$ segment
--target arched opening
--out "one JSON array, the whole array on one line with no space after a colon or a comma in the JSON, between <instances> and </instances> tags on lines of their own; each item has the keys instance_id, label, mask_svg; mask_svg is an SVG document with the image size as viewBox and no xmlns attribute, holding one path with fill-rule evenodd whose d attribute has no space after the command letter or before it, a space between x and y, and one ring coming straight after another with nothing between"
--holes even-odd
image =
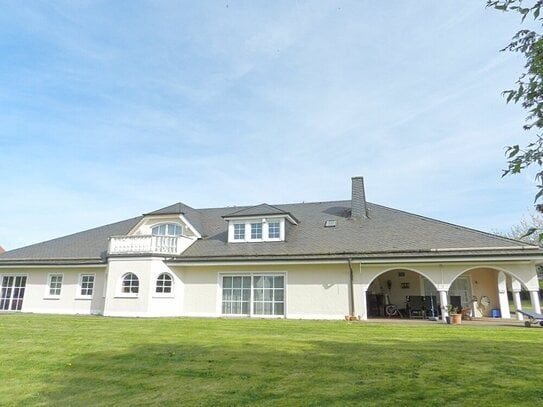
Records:
<instances>
[{"instance_id":1,"label":"arched opening","mask_svg":"<svg viewBox=\"0 0 543 407\"><path fill-rule=\"evenodd\" d=\"M439 317L441 313L439 307L439 294L434 283L428 278L416 270L410 269L397 268L385 271L376 277L370 284L366 293L367 315L368 318L395 317L407 318L431 319Z\"/></svg>"},{"instance_id":2,"label":"arched opening","mask_svg":"<svg viewBox=\"0 0 543 407\"><path fill-rule=\"evenodd\" d=\"M473 317L509 318L514 317L523 318L520 314L516 315L516 309L532 309L530 294L523 282L509 271L492 267L475 267L464 271L455 278L451 284L448 293L450 304L465 311L469 310L469 315Z\"/></svg>"}]
</instances>

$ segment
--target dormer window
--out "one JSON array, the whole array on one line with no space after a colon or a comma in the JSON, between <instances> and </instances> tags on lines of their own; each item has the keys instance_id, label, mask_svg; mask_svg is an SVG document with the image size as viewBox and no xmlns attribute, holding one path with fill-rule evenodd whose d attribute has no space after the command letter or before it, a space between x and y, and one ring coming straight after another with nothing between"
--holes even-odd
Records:
<instances>
[{"instance_id":1,"label":"dormer window","mask_svg":"<svg viewBox=\"0 0 543 407\"><path fill-rule=\"evenodd\" d=\"M245 224L243 223L237 223L233 225L234 229L234 240L245 240Z\"/></svg>"},{"instance_id":2,"label":"dormer window","mask_svg":"<svg viewBox=\"0 0 543 407\"><path fill-rule=\"evenodd\" d=\"M168 224L161 224L156 226L152 228L152 234L156 236L181 236L182 234L182 226L178 224L170 223L166 223Z\"/></svg>"},{"instance_id":3,"label":"dormer window","mask_svg":"<svg viewBox=\"0 0 543 407\"><path fill-rule=\"evenodd\" d=\"M251 240L261 240L262 238L262 224L261 222L259 223L251 223Z\"/></svg>"},{"instance_id":4,"label":"dormer window","mask_svg":"<svg viewBox=\"0 0 543 407\"><path fill-rule=\"evenodd\" d=\"M298 221L292 214L281 209L267 204L263 204L252 207L243 208L232 213L222 216L228 223L228 242L240 243L243 242L261 242L284 241L286 236L287 222L291 225L297 225Z\"/></svg>"},{"instance_id":5,"label":"dormer window","mask_svg":"<svg viewBox=\"0 0 543 407\"><path fill-rule=\"evenodd\" d=\"M229 221L229 241L234 242L255 242L276 241L280 241L284 240L285 218L273 218L271 219L263 218L252 219Z\"/></svg>"},{"instance_id":6,"label":"dormer window","mask_svg":"<svg viewBox=\"0 0 543 407\"><path fill-rule=\"evenodd\" d=\"M274 222L269 222L268 225L268 238L271 239L278 239L280 238L281 224L280 222Z\"/></svg>"}]
</instances>

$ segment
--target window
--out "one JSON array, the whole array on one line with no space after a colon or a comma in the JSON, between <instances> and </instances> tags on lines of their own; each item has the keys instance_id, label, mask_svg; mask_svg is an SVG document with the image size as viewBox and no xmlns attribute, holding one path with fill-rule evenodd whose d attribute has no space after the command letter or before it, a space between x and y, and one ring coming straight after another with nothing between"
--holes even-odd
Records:
<instances>
[{"instance_id":1,"label":"window","mask_svg":"<svg viewBox=\"0 0 543 407\"><path fill-rule=\"evenodd\" d=\"M284 275L246 275L226 276L222 276L222 313L226 315L251 315L274 316L284 316L285 312L284 300L285 280Z\"/></svg>"},{"instance_id":2,"label":"window","mask_svg":"<svg viewBox=\"0 0 543 407\"><path fill-rule=\"evenodd\" d=\"M223 286L222 313L228 315L248 315L249 311L251 288L251 276L223 276Z\"/></svg>"},{"instance_id":3,"label":"window","mask_svg":"<svg viewBox=\"0 0 543 407\"><path fill-rule=\"evenodd\" d=\"M152 228L152 234L156 237L154 238L156 247L160 252L169 253L174 253L178 252L178 236L182 236L182 226L178 224L171 223L167 223L158 225Z\"/></svg>"},{"instance_id":4,"label":"window","mask_svg":"<svg viewBox=\"0 0 543 407\"><path fill-rule=\"evenodd\" d=\"M0 296L0 311L20 311L22 308L26 284L27 276L15 275L6 275L2 277Z\"/></svg>"},{"instance_id":5,"label":"window","mask_svg":"<svg viewBox=\"0 0 543 407\"><path fill-rule=\"evenodd\" d=\"M94 289L95 280L95 276L93 275L88 275L82 274L84 275L80 275L80 296L85 297L92 297Z\"/></svg>"},{"instance_id":6,"label":"window","mask_svg":"<svg viewBox=\"0 0 543 407\"><path fill-rule=\"evenodd\" d=\"M238 219L230 221L228 228L228 238L229 242L241 243L242 242L257 242L280 241L285 239L285 219L276 217L272 217L270 218L253 218L244 220Z\"/></svg>"},{"instance_id":7,"label":"window","mask_svg":"<svg viewBox=\"0 0 543 407\"><path fill-rule=\"evenodd\" d=\"M178 236L182 235L182 226L178 224L170 223L166 223L168 224L164 224L158 225L152 228L152 233L153 235L162 236Z\"/></svg>"},{"instance_id":8,"label":"window","mask_svg":"<svg viewBox=\"0 0 543 407\"><path fill-rule=\"evenodd\" d=\"M173 280L171 276L172 275L166 274L168 273L163 273L158 276L156 286L156 293L161 294L165 294L172 293Z\"/></svg>"},{"instance_id":9,"label":"window","mask_svg":"<svg viewBox=\"0 0 543 407\"><path fill-rule=\"evenodd\" d=\"M48 292L49 296L54 296L56 297L60 296L61 292L63 278L63 274L50 274L49 277L49 290Z\"/></svg>"},{"instance_id":10,"label":"window","mask_svg":"<svg viewBox=\"0 0 543 407\"><path fill-rule=\"evenodd\" d=\"M253 314L258 315L284 315L284 276L254 276L254 289Z\"/></svg>"},{"instance_id":11,"label":"window","mask_svg":"<svg viewBox=\"0 0 543 407\"><path fill-rule=\"evenodd\" d=\"M251 239L262 239L262 223L251 223Z\"/></svg>"},{"instance_id":12,"label":"window","mask_svg":"<svg viewBox=\"0 0 543 407\"><path fill-rule=\"evenodd\" d=\"M122 285L121 292L125 294L137 294L139 291L139 280L137 276L133 273L128 273L123 277L122 281Z\"/></svg>"},{"instance_id":13,"label":"window","mask_svg":"<svg viewBox=\"0 0 543 407\"><path fill-rule=\"evenodd\" d=\"M279 239L280 237L280 223L278 222L269 222L268 225L268 238L271 239Z\"/></svg>"},{"instance_id":14,"label":"window","mask_svg":"<svg viewBox=\"0 0 543 407\"><path fill-rule=\"evenodd\" d=\"M234 224L234 240L244 240L245 238L245 224Z\"/></svg>"}]
</instances>

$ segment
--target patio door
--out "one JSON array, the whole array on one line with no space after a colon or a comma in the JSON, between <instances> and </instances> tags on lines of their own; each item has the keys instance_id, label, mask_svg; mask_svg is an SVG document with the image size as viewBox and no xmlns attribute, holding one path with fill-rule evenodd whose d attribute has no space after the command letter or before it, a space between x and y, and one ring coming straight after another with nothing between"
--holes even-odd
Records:
<instances>
[{"instance_id":1,"label":"patio door","mask_svg":"<svg viewBox=\"0 0 543 407\"><path fill-rule=\"evenodd\" d=\"M26 285L27 276L7 275L2 277L0 292L0 311L20 311L22 307Z\"/></svg>"}]
</instances>

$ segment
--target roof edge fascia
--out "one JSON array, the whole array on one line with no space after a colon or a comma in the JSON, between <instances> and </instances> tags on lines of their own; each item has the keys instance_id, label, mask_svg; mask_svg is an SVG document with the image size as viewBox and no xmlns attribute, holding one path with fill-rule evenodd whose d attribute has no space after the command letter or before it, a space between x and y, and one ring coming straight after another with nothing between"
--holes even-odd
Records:
<instances>
[{"instance_id":1,"label":"roof edge fascia","mask_svg":"<svg viewBox=\"0 0 543 407\"><path fill-rule=\"evenodd\" d=\"M42 268L59 267L63 268L65 267L88 268L107 268L107 262L91 262L87 263L83 262L65 261L41 261L29 262L30 261L20 262L15 262L7 263L0 262L0 269L4 269L9 268L9 269L24 268Z\"/></svg>"},{"instance_id":2,"label":"roof edge fascia","mask_svg":"<svg viewBox=\"0 0 543 407\"><path fill-rule=\"evenodd\" d=\"M166 264L174 266L216 266L256 264L261 265L288 264L343 264L349 259L353 262L363 264L384 264L391 263L395 264L412 263L441 263L448 262L457 264L466 263L496 262L527 263L531 263L535 261L538 264L543 261L543 254L534 259L534 256L516 255L509 254L500 256L464 256L432 257L388 257L374 258L368 258L344 255L335 258L325 257L303 258L284 257L276 258L250 258L242 259L238 258L222 259L165 259Z\"/></svg>"}]
</instances>

